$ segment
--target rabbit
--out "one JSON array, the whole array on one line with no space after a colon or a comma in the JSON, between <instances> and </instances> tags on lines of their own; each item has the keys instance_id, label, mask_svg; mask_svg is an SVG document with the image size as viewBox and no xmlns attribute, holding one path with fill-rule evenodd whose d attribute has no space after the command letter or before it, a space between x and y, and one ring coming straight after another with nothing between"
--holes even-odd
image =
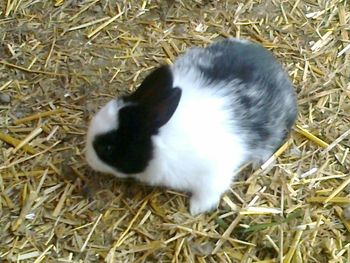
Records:
<instances>
[{"instance_id":1,"label":"rabbit","mask_svg":"<svg viewBox=\"0 0 350 263\"><path fill-rule=\"evenodd\" d=\"M296 96L292 85L287 75L270 51L251 41L232 38L216 41L205 48L194 47L189 49L171 65L161 65L149 74L134 93L114 99L101 108L92 119L87 133L86 158L89 165L96 171L113 174L117 177L131 177L150 185L167 187L172 189L191 193L190 202L190 214L195 215L211 211L217 207L223 194L228 190L241 165L251 163L256 166L261 164L268 159L287 137L297 117L297 109Z\"/></svg>"}]
</instances>

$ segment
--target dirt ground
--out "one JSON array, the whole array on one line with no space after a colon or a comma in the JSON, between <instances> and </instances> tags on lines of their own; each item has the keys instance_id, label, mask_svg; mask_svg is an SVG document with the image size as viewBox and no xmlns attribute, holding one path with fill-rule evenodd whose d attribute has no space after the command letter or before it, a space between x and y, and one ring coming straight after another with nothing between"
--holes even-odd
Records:
<instances>
[{"instance_id":1,"label":"dirt ground","mask_svg":"<svg viewBox=\"0 0 350 263\"><path fill-rule=\"evenodd\" d=\"M67 0L46 1L30 0L8 0L0 2L0 261L9 262L279 262L350 262L350 153L350 66L349 58L350 2L341 0L293 1L271 0L264 1L202 0L151 1ZM230 36L251 39L271 50L284 66L293 82L298 97L299 113L297 124L286 146L270 168L256 171L247 166L223 199L218 210L208 214L194 217L188 214L188 199L186 194L165 189L151 188L132 181L119 180L107 175L94 174L88 169L84 157L85 136L89 119L98 108L115 96L135 89L152 67L173 60L187 48L193 46L205 46L218 39Z\"/></svg>"}]
</instances>

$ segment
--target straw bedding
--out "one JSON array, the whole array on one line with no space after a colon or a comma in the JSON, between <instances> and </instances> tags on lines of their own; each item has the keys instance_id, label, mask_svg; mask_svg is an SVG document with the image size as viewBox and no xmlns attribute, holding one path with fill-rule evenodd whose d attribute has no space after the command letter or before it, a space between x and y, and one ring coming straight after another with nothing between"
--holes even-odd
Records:
<instances>
[{"instance_id":1,"label":"straw bedding","mask_svg":"<svg viewBox=\"0 0 350 263\"><path fill-rule=\"evenodd\" d=\"M349 58L350 2L341 0L245 1L222 0L216 1L195 0L157 1L60 0L52 1L20 0L3 0L0 5L0 247L0 259L5 262L264 262L350 262L350 99L350 63ZM230 36L247 38L262 44L273 52L285 66L296 88L300 113L290 138L265 165L255 171L249 166L243 168L240 176L222 200L218 211L192 218L188 213L186 194L164 189L150 188L131 181L120 181L109 176L92 173L86 166L83 149L88 120L99 107L116 95L133 91L153 66L172 61L187 48L194 45L204 46L220 38Z\"/></svg>"}]
</instances>

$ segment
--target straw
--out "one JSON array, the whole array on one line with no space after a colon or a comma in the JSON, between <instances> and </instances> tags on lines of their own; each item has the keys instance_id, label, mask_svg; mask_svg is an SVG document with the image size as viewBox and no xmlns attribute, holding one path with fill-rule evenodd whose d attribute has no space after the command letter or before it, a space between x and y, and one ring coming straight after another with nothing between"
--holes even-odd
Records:
<instances>
[{"instance_id":1,"label":"straw","mask_svg":"<svg viewBox=\"0 0 350 263\"><path fill-rule=\"evenodd\" d=\"M42 1L5 0L0 8L0 236L0 262L174 262L281 262L350 262L349 228L350 182L350 111L349 96L350 9L348 0L236 1L232 0L218 1L191 0L187 1L142 1L70 0ZM91 118L107 101L135 91L146 76L160 64L172 65L189 47L203 47L220 39L232 36L250 40L264 46L277 58L290 78L297 96L298 118L290 134L267 160L256 167L246 164L239 168L229 189L222 197L217 209L195 216L189 215L189 201L191 193L122 180L109 175L92 171L86 160L86 134ZM203 166L200 173L193 175L204 181L206 171Z\"/></svg>"}]
</instances>

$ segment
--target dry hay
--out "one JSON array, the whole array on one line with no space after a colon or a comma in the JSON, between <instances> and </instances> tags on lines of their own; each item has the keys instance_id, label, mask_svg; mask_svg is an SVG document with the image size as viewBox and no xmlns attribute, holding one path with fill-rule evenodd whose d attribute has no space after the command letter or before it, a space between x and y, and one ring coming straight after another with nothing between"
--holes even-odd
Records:
<instances>
[{"instance_id":1,"label":"dry hay","mask_svg":"<svg viewBox=\"0 0 350 263\"><path fill-rule=\"evenodd\" d=\"M349 58L350 2L338 0L248 1L157 1L60 0L52 1L18 0L3 0L0 5L0 126L0 190L0 257L3 261L56 262L256 262L350 262L350 172L350 107ZM253 171L248 166L223 199L218 211L192 218L187 212L187 197L183 194L164 189L155 189L101 175L89 176L83 154L84 139L87 121L95 110L116 94L133 90L152 67L165 61L169 62L191 45L205 46L219 37L234 36L251 39L272 50L286 67L296 87L300 110L298 123L290 139L261 170Z\"/></svg>"}]
</instances>

